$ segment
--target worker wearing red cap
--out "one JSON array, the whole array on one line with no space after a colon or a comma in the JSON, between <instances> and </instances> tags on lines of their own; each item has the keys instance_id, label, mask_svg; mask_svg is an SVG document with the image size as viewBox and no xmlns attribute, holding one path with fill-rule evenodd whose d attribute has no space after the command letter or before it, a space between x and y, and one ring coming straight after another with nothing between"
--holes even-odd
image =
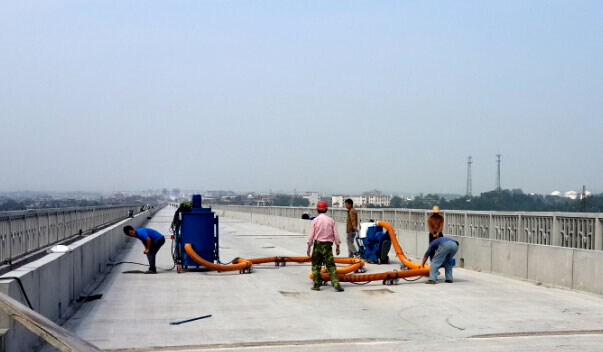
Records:
<instances>
[{"instance_id":1,"label":"worker wearing red cap","mask_svg":"<svg viewBox=\"0 0 603 352\"><path fill-rule=\"evenodd\" d=\"M314 284L312 290L320 291L321 276L320 272L324 263L335 291L340 292L344 291L339 282L336 271L336 267L334 261L332 247L334 241L336 245L336 254L340 255L340 241L335 222L333 219L326 215L328 208L326 202L320 200L317 204L317 212L320 214L312 221L310 233L308 241L307 254L309 257L313 246L312 255L312 272Z\"/></svg>"}]
</instances>

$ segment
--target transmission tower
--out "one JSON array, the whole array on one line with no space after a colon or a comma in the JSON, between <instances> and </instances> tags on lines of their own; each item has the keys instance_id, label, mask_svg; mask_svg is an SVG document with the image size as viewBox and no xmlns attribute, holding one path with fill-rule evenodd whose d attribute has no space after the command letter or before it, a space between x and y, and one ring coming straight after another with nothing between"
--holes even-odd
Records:
<instances>
[{"instance_id":1,"label":"transmission tower","mask_svg":"<svg viewBox=\"0 0 603 352\"><path fill-rule=\"evenodd\" d=\"M500 183L501 175L500 168L501 158L501 154L497 154L497 173L496 186L496 190L501 190L501 181Z\"/></svg>"},{"instance_id":2,"label":"transmission tower","mask_svg":"<svg viewBox=\"0 0 603 352\"><path fill-rule=\"evenodd\" d=\"M466 192L466 196L469 198L471 198L472 194L472 186L471 171L472 157L470 156L468 157L467 168L467 179Z\"/></svg>"}]
</instances>

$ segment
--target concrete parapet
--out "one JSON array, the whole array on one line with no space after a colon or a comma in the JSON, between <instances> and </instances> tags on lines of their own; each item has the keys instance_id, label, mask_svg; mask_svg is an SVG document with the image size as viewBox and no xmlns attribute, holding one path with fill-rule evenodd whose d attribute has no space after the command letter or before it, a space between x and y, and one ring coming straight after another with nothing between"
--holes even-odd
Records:
<instances>
[{"instance_id":1,"label":"concrete parapet","mask_svg":"<svg viewBox=\"0 0 603 352\"><path fill-rule=\"evenodd\" d=\"M528 279L530 280L542 282L568 288L572 288L572 284L573 270L572 272L574 250L560 247L532 245L528 245Z\"/></svg>"},{"instance_id":2,"label":"concrete parapet","mask_svg":"<svg viewBox=\"0 0 603 352\"><path fill-rule=\"evenodd\" d=\"M528 246L524 243L515 243L499 241L492 241L492 272L503 274L505 276L514 277L524 279L528 279Z\"/></svg>"},{"instance_id":3,"label":"concrete parapet","mask_svg":"<svg viewBox=\"0 0 603 352\"><path fill-rule=\"evenodd\" d=\"M397 233L398 241L404 252L408 256L420 256L418 249L417 251L417 247L418 231L404 230L400 232L402 233Z\"/></svg>"},{"instance_id":4,"label":"concrete parapet","mask_svg":"<svg viewBox=\"0 0 603 352\"><path fill-rule=\"evenodd\" d=\"M464 262L464 267L470 269L484 271L492 271L492 240L468 237L464 237L462 241L461 252L461 257Z\"/></svg>"},{"instance_id":5,"label":"concrete parapet","mask_svg":"<svg viewBox=\"0 0 603 352\"><path fill-rule=\"evenodd\" d=\"M575 250L573 258L572 281L572 288L577 290L586 291L603 295L603 251L597 251Z\"/></svg>"},{"instance_id":6,"label":"concrete parapet","mask_svg":"<svg viewBox=\"0 0 603 352\"><path fill-rule=\"evenodd\" d=\"M69 245L71 250L66 253L52 253L7 273L0 277L0 291L26 305L28 305L16 279L2 279L6 277L18 277L22 283L26 294L34 310L55 322L60 323L72 315L76 306L76 301L79 296L91 293L86 291L86 286L90 285L94 280L106 270L106 265L119 251L124 245L127 239L123 234L122 227L128 225L139 227L146 223L149 214L145 212L133 218L126 219L86 237ZM24 351L33 350L43 341L4 313L0 311L0 329L7 329L2 338L4 345L4 351Z\"/></svg>"}]
</instances>

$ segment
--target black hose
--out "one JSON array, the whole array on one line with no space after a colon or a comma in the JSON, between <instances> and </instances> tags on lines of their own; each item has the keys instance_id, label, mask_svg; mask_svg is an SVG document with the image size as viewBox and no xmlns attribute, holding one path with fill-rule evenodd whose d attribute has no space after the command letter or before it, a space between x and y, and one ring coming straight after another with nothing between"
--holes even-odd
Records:
<instances>
[{"instance_id":1,"label":"black hose","mask_svg":"<svg viewBox=\"0 0 603 352\"><path fill-rule=\"evenodd\" d=\"M356 285L365 285L371 282L372 281L368 281L363 283L353 282L349 282Z\"/></svg>"},{"instance_id":2,"label":"black hose","mask_svg":"<svg viewBox=\"0 0 603 352\"><path fill-rule=\"evenodd\" d=\"M147 264L135 262L127 261L121 261L123 262L113 263L109 263L106 265L110 266L114 266L122 264L132 264L144 266L148 267L149 265ZM166 271L170 271L174 269L175 266L175 262L174 264L171 268L167 269L159 267L157 268Z\"/></svg>"},{"instance_id":3,"label":"black hose","mask_svg":"<svg viewBox=\"0 0 603 352\"><path fill-rule=\"evenodd\" d=\"M406 281L411 282L416 281L422 278L424 276L419 276L415 279L409 279L402 277L402 279L404 279Z\"/></svg>"},{"instance_id":4,"label":"black hose","mask_svg":"<svg viewBox=\"0 0 603 352\"><path fill-rule=\"evenodd\" d=\"M10 279L14 279L17 280L23 295L28 305L31 310L35 310L34 309L31 304L26 293L23 285L19 277L1 277L0 280Z\"/></svg>"}]
</instances>

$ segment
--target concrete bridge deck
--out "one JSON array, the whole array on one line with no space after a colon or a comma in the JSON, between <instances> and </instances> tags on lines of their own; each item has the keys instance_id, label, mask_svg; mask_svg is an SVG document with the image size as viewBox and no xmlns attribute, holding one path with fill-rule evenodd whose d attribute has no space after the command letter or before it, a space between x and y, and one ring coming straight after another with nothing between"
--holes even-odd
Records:
<instances>
[{"instance_id":1,"label":"concrete bridge deck","mask_svg":"<svg viewBox=\"0 0 603 352\"><path fill-rule=\"evenodd\" d=\"M310 291L310 264L288 264L284 267L265 264L255 266L252 274L189 271L178 275L174 270L152 275L124 273L135 270L146 270L141 266L123 263L113 269L95 292L103 294L102 298L85 304L63 327L103 349L118 351L213 351L236 350L263 351L357 351L426 350L489 351L510 350L537 351L600 351L603 345L603 297L457 268L453 284L424 285L425 277L413 282L402 281L396 286L384 286L379 281L360 286L344 282L345 292L337 293L329 286L318 292ZM304 255L307 236L220 217L220 257L224 263L238 256L247 258L282 255ZM174 208L167 207L155 215L147 226L167 234ZM121 260L146 263L142 245L132 238ZM158 267L169 269L172 265L169 239L158 255ZM380 266L367 264L367 274L398 268L397 258L394 264ZM213 317L173 326L168 323L208 314Z\"/></svg>"}]
</instances>

